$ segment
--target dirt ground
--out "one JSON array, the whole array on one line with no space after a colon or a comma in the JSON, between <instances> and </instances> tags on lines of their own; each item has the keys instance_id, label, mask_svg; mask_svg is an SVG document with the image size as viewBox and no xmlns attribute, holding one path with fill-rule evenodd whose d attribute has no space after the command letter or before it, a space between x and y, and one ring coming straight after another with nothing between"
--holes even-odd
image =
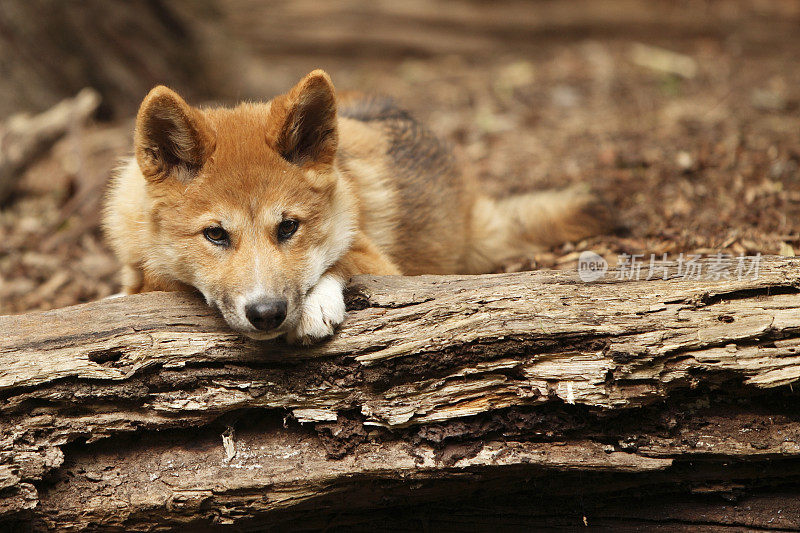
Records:
<instances>
[{"instance_id":1,"label":"dirt ground","mask_svg":"<svg viewBox=\"0 0 800 533\"><path fill-rule=\"evenodd\" d=\"M508 269L539 268L575 268L579 250L594 250L614 262L621 253L664 253L795 254L800 243L800 3L772 0L744 2L673 2L683 18L713 22L693 25L690 32L671 24L657 31L621 25L609 31L606 23L582 23L568 32L532 36L523 46L494 47L488 53L364 53L352 58L349 51L328 54L271 52L259 43L258 17L243 9L227 21L253 48L254 72L269 77L268 88L287 87L312 67L328 69L338 87L380 92L394 97L454 146L467 171L475 173L488 191L496 195L587 182L609 201L623 230L579 243L570 243L508 265ZM116 263L104 243L98 224L102 193L107 179L118 159L130 151L132 120L95 124L60 141L49 155L27 171L10 201L0 208L0 314L55 308L105 297L117 291ZM680 73L667 72L657 65L660 50L676 52ZM525 9L550 10L553 2L533 2ZM569 16L570 2L561 4L559 15ZM717 27L714 16L725 22ZM627 4L623 0L603 4Z\"/></svg>"}]
</instances>

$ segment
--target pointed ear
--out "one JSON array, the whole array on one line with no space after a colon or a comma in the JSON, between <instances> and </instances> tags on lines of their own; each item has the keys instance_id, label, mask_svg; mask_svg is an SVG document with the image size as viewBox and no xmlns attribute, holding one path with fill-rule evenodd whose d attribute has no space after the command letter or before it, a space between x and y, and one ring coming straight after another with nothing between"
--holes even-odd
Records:
<instances>
[{"instance_id":1,"label":"pointed ear","mask_svg":"<svg viewBox=\"0 0 800 533\"><path fill-rule=\"evenodd\" d=\"M158 86L151 90L142 103L137 115L134 139L136 159L143 173L149 181L160 181L170 176L186 181L190 180L195 176L214 148L213 131L203 112L190 106L175 92L164 86Z\"/></svg>"},{"instance_id":2,"label":"pointed ear","mask_svg":"<svg viewBox=\"0 0 800 533\"><path fill-rule=\"evenodd\" d=\"M279 129L275 143L277 151L288 161L299 166L311 164L332 165L335 157L338 141L335 89L328 75L323 70L315 70L310 73L282 98L278 102L275 110L284 116L278 117Z\"/></svg>"}]
</instances>

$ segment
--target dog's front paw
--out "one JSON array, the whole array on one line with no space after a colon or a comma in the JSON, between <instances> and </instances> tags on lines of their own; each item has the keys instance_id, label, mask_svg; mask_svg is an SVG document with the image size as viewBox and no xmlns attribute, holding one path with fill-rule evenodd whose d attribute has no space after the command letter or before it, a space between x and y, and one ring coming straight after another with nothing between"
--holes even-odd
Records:
<instances>
[{"instance_id":1,"label":"dog's front paw","mask_svg":"<svg viewBox=\"0 0 800 533\"><path fill-rule=\"evenodd\" d=\"M311 344L333 335L335 328L345 319L345 304L343 294L343 281L336 276L325 274L311 290L306 297L303 305L302 314L297 325L287 336L289 342L297 344Z\"/></svg>"}]
</instances>

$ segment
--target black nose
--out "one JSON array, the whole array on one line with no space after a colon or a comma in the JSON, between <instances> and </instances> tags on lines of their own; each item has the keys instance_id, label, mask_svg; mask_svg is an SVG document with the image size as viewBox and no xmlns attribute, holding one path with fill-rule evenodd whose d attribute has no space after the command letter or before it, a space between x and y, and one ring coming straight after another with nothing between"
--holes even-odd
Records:
<instances>
[{"instance_id":1,"label":"black nose","mask_svg":"<svg viewBox=\"0 0 800 533\"><path fill-rule=\"evenodd\" d=\"M265 299L248 304L245 308L245 313L247 318L254 327L262 331L268 331L277 328L284 320L286 316L287 306L286 300L278 299Z\"/></svg>"}]
</instances>

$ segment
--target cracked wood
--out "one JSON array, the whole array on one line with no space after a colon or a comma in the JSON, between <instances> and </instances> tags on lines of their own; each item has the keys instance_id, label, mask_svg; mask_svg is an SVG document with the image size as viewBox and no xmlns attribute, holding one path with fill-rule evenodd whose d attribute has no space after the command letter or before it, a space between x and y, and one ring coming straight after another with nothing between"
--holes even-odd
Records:
<instances>
[{"instance_id":1,"label":"cracked wood","mask_svg":"<svg viewBox=\"0 0 800 533\"><path fill-rule=\"evenodd\" d=\"M705 386L769 390L792 385L800 376L800 259L765 258L757 279L705 281L685 280L616 281L612 271L603 282L584 284L569 272L538 272L467 277L360 277L348 286L349 318L333 340L311 348L292 348L280 342L256 343L229 332L216 314L191 295L151 293L39 313L0 317L0 512L13 516L26 510L51 527L122 523L142 529L147 520L172 524L194 519L235 520L230 510L251 517L324 495L329 489L356 490L346 479L356 475L368 479L494 474L501 467L627 471L668 470L676 457L707 452L741 458L799 457L800 427L792 418L782 419L755 447L730 429L736 416L709 416L706 428L724 428L707 436L686 425L674 430L682 439L652 433L631 449L623 439L609 447L598 440L562 435L562 447L527 441L536 431L522 425L518 440L474 440L471 450L444 461L429 442L411 453L405 440L416 428L471 420L515 409L534 410L555 404L580 406L597 413L621 413L658 404L683 391ZM208 427L221 417L249 409L278 410L300 422L322 428L356 413L366 435L339 459L330 458L316 440L293 429L274 428L259 435L261 450L292 441L298 445L233 470L230 484L221 469L231 450L218 434L203 434L199 450L186 451L178 441L157 443L169 457L181 458L177 484L151 493L150 478L162 471L154 462L156 443L129 444L125 435ZM50 474L86 476L100 456L83 453L76 443L120 441L132 452L115 458L113 484L107 468L82 483L102 487L106 496L142 493L121 508L118 500L77 495L67 485L42 481ZM285 503L260 506L253 499L272 490L288 491ZM306 462L316 460L313 477L299 475L294 460ZM386 467L368 466L367 456ZM162 509L161 519L145 510ZM189 474L201 468L206 477ZM210 502L211 511L196 502ZM175 503L186 495L190 503Z\"/></svg>"}]
</instances>

